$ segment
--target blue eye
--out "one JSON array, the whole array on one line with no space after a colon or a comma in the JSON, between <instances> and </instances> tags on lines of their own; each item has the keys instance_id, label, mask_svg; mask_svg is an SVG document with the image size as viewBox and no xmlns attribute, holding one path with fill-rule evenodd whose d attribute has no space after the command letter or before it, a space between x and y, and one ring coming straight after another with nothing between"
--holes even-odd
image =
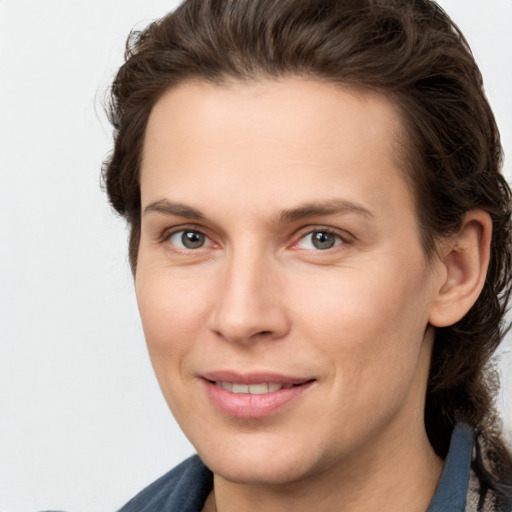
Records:
<instances>
[{"instance_id":1,"label":"blue eye","mask_svg":"<svg viewBox=\"0 0 512 512\"><path fill-rule=\"evenodd\" d=\"M301 238L298 244L299 248L306 249L327 250L339 245L343 242L340 236L328 231L322 231L320 230L311 232Z\"/></svg>"},{"instance_id":2,"label":"blue eye","mask_svg":"<svg viewBox=\"0 0 512 512\"><path fill-rule=\"evenodd\" d=\"M204 247L208 239L203 233L197 231L191 230L181 230L174 233L169 237L169 241L175 246L182 249L198 249Z\"/></svg>"}]
</instances>

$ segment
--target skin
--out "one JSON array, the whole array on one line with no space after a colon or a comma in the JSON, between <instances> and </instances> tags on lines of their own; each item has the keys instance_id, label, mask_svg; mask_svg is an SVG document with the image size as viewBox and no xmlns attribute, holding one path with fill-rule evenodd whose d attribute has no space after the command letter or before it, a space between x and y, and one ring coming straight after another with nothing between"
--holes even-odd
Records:
<instances>
[{"instance_id":1,"label":"skin","mask_svg":"<svg viewBox=\"0 0 512 512\"><path fill-rule=\"evenodd\" d=\"M444 255L428 261L421 247L413 196L405 180L396 148L401 135L401 122L392 104L380 95L340 89L332 85L296 78L221 85L186 83L167 91L155 105L147 126L141 174L142 227L136 278L137 298L150 355L161 389L178 423L214 474L214 490L204 510L233 511L371 511L393 503L393 511L424 511L428 506L442 471L442 462L433 452L424 430L423 409L434 330L466 312L483 278L466 285L466 303L452 290L471 274L462 249L485 243L482 215L469 216L460 239L440 251ZM201 374L221 369L242 372L269 371L312 378L314 384L284 408L266 418L233 418L219 411L208 398ZM193 249L182 246L182 230L205 234L203 246ZM336 243L329 249L318 249L312 244L311 233L328 231ZM471 260L485 267L485 255Z\"/></svg>"}]
</instances>

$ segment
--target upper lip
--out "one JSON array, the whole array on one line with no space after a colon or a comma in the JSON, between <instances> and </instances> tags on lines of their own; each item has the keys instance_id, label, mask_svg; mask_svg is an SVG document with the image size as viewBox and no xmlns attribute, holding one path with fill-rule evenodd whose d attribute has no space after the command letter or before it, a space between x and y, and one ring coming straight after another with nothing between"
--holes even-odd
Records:
<instances>
[{"instance_id":1,"label":"upper lip","mask_svg":"<svg viewBox=\"0 0 512 512\"><path fill-rule=\"evenodd\" d=\"M272 372L262 371L264 372L244 372L244 373L228 370L221 370L217 371L212 371L201 374L201 377L212 382L225 382L243 384L258 384L267 383L290 384L295 385L304 383L315 379L308 377L304 377L288 375Z\"/></svg>"}]
</instances>

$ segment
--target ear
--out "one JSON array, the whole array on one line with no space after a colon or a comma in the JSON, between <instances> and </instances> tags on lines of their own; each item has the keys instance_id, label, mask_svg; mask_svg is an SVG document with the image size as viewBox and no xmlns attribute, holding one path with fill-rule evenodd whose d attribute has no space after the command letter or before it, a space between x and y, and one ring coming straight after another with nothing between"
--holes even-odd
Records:
<instances>
[{"instance_id":1,"label":"ear","mask_svg":"<svg viewBox=\"0 0 512 512\"><path fill-rule=\"evenodd\" d=\"M476 209L470 211L465 215L461 226L458 232L442 242L439 250L441 270L434 300L431 308L429 320L430 324L437 327L445 327L453 324L462 319L476 301L485 283L490 254L490 246L492 231L492 220L484 210Z\"/></svg>"}]
</instances>

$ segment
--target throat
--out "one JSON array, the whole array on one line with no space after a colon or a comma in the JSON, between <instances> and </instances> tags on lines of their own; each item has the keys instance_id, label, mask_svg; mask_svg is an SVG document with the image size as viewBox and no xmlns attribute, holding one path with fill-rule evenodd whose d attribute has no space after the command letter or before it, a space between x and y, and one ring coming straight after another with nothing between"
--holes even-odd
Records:
<instances>
[{"instance_id":1,"label":"throat","mask_svg":"<svg viewBox=\"0 0 512 512\"><path fill-rule=\"evenodd\" d=\"M202 512L217 512L217 510L215 500L215 494L213 489L212 489L207 498L201 511Z\"/></svg>"}]
</instances>

